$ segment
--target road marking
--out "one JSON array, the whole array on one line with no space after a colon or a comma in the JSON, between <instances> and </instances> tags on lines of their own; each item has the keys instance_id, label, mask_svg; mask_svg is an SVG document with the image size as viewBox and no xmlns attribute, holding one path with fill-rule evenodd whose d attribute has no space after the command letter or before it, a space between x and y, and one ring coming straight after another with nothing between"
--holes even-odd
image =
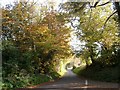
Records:
<instances>
[{"instance_id":1,"label":"road marking","mask_svg":"<svg viewBox=\"0 0 120 90\"><path fill-rule=\"evenodd\" d=\"M87 87L88 83L88 80L85 80L85 84Z\"/></svg>"}]
</instances>

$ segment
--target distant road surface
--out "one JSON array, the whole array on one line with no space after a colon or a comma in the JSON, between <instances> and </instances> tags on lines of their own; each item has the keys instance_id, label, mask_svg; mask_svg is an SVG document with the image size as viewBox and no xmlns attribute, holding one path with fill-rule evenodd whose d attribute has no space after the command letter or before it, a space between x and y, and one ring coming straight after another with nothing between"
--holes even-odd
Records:
<instances>
[{"instance_id":1,"label":"distant road surface","mask_svg":"<svg viewBox=\"0 0 120 90\"><path fill-rule=\"evenodd\" d=\"M72 90L76 89L78 90L82 89L83 90L87 90L88 87L90 89L91 87L91 90L105 90L103 89L108 90L120 90L119 84L120 86L120 84L116 83L112 83L102 82L90 80L83 78L81 78L76 75L70 70L69 69L61 79L57 80L54 82L49 83L49 84L37 87L38 88L40 88L46 90L67 90L65 89L69 90L68 89ZM97 89L98 88L100 89ZM110 89L107 89L108 88Z\"/></svg>"}]
</instances>

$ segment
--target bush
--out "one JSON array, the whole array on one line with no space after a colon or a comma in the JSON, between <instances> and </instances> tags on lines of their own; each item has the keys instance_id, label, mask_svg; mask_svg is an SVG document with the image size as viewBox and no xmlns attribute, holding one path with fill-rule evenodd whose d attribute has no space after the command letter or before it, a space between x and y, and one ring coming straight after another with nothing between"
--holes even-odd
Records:
<instances>
[{"instance_id":1,"label":"bush","mask_svg":"<svg viewBox=\"0 0 120 90\"><path fill-rule=\"evenodd\" d=\"M57 78L58 78L59 75L58 74L54 72L54 73L51 74L51 76L45 75L43 74L34 75L36 74L30 76L29 74L27 75L23 75L19 76L15 75L11 77L6 77L8 78L4 79L2 88L4 89L2 90L9 90L7 89L12 90L14 90L16 88L21 88L30 86L35 85L42 83L47 82L51 80ZM53 78L51 79L50 77L51 77ZM10 79L11 78L13 79Z\"/></svg>"}]
</instances>

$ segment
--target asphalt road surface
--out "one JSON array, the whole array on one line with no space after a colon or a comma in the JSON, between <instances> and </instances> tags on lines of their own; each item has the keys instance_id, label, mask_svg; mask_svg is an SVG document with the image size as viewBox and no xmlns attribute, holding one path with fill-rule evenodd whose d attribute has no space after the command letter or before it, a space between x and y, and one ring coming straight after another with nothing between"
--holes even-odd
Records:
<instances>
[{"instance_id":1,"label":"asphalt road surface","mask_svg":"<svg viewBox=\"0 0 120 90\"><path fill-rule=\"evenodd\" d=\"M61 79L57 80L54 82L52 82L46 85L46 84L42 86L37 87L42 90L42 89L47 90L66 90L71 89L69 90L73 89L71 90L75 89L80 90L82 89L83 90L87 90L88 88L92 90L105 90L103 89L108 90L120 90L119 85L118 83L112 83L102 82L90 80L76 76L71 70L68 70L65 74Z\"/></svg>"}]
</instances>

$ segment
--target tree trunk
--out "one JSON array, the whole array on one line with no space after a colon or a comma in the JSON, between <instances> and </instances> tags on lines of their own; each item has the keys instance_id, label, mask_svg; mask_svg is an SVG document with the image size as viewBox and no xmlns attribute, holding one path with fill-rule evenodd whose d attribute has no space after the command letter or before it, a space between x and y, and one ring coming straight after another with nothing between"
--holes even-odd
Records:
<instances>
[{"instance_id":1,"label":"tree trunk","mask_svg":"<svg viewBox=\"0 0 120 90\"><path fill-rule=\"evenodd\" d=\"M119 27L118 25L119 33L119 38L120 36L120 2L115 2L115 7L117 11L118 15L118 19Z\"/></svg>"},{"instance_id":2,"label":"tree trunk","mask_svg":"<svg viewBox=\"0 0 120 90\"><path fill-rule=\"evenodd\" d=\"M92 62L93 65L95 62L94 57L94 53L92 45L89 50L90 54L90 58Z\"/></svg>"},{"instance_id":3,"label":"tree trunk","mask_svg":"<svg viewBox=\"0 0 120 90\"><path fill-rule=\"evenodd\" d=\"M120 2L115 2L115 6L118 14L119 22L120 24L120 3L119 5Z\"/></svg>"}]
</instances>

